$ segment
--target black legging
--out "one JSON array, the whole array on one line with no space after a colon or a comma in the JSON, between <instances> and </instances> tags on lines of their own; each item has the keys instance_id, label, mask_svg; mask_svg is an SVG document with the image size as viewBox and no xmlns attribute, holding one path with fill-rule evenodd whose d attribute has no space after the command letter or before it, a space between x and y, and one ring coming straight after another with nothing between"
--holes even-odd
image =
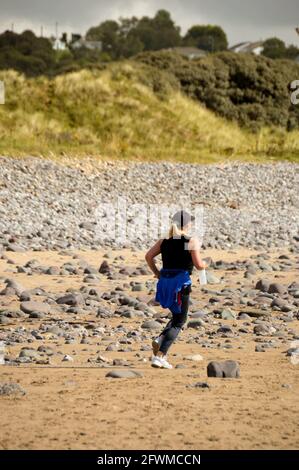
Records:
<instances>
[{"instance_id":1,"label":"black legging","mask_svg":"<svg viewBox=\"0 0 299 470\"><path fill-rule=\"evenodd\" d=\"M187 320L189 304L191 288L189 285L181 290L182 305L181 306L181 314L176 313L172 313L172 317L160 335L160 336L164 336L159 350L166 355L170 347L173 343L177 337Z\"/></svg>"}]
</instances>

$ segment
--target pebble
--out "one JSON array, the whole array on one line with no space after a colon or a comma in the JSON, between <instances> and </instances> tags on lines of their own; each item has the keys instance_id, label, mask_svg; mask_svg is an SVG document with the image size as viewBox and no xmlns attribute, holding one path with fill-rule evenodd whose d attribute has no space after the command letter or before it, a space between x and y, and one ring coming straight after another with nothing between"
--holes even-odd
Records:
<instances>
[{"instance_id":1,"label":"pebble","mask_svg":"<svg viewBox=\"0 0 299 470\"><path fill-rule=\"evenodd\" d=\"M190 388L198 388L209 389L212 387L206 382L195 382L197 383L187 386Z\"/></svg>"},{"instance_id":2,"label":"pebble","mask_svg":"<svg viewBox=\"0 0 299 470\"><path fill-rule=\"evenodd\" d=\"M6 396L19 395L23 396L26 395L26 391L17 383L11 383L0 383L0 396Z\"/></svg>"},{"instance_id":3,"label":"pebble","mask_svg":"<svg viewBox=\"0 0 299 470\"><path fill-rule=\"evenodd\" d=\"M142 329L153 330L160 330L162 326L160 323L154 320L149 320L142 323L141 327Z\"/></svg>"},{"instance_id":4,"label":"pebble","mask_svg":"<svg viewBox=\"0 0 299 470\"><path fill-rule=\"evenodd\" d=\"M234 320L236 318L236 314L230 310L223 310L221 313L221 318L225 320Z\"/></svg>"},{"instance_id":5,"label":"pebble","mask_svg":"<svg viewBox=\"0 0 299 470\"><path fill-rule=\"evenodd\" d=\"M188 328L197 329L198 329L204 326L205 324L205 323L202 319L198 318L199 319L193 319L188 322L187 325Z\"/></svg>"},{"instance_id":6,"label":"pebble","mask_svg":"<svg viewBox=\"0 0 299 470\"><path fill-rule=\"evenodd\" d=\"M19 354L20 359L21 358L38 359L40 358L40 356L39 352L33 349L29 348L22 348Z\"/></svg>"},{"instance_id":7,"label":"pebble","mask_svg":"<svg viewBox=\"0 0 299 470\"><path fill-rule=\"evenodd\" d=\"M64 355L63 359L61 360L64 362L72 362L74 361L73 357L72 357L69 355Z\"/></svg>"},{"instance_id":8,"label":"pebble","mask_svg":"<svg viewBox=\"0 0 299 470\"><path fill-rule=\"evenodd\" d=\"M199 354L194 354L196 355L188 355L184 357L185 360L197 362L203 361L203 357Z\"/></svg>"},{"instance_id":9,"label":"pebble","mask_svg":"<svg viewBox=\"0 0 299 470\"><path fill-rule=\"evenodd\" d=\"M264 248L271 246L295 245L298 239L298 198L296 165L288 162L279 162L274 165L233 162L226 164L220 170L218 165L205 165L163 162L127 162L101 163L89 173L78 167L64 165L41 158L14 159L1 156L0 179L5 182L5 202L2 206L0 226L0 242L6 250L19 251L26 249L42 249L62 251L77 248L113 247L117 244L108 237L97 236L97 223L95 211L100 202L109 202L117 199L121 187L123 197L127 198L130 217L130 203L151 204L173 204L173 193L179 199L180 189L194 201L200 200L205 206L205 215L208 232L203 245L214 248L229 249L238 246ZM126 240L125 245L144 249L144 239L134 236L132 241ZM267 260L261 258L257 268L267 270L271 268ZM110 274L109 264L100 266L104 274ZM235 201L237 208L233 210L226 201ZM255 198L252 198L252 181L255 185ZM155 237L147 241L149 246L155 241ZM181 185L184 173L188 176ZM236 230L236 216L238 220L238 230ZM17 213L17 217L10 216Z\"/></svg>"}]
</instances>

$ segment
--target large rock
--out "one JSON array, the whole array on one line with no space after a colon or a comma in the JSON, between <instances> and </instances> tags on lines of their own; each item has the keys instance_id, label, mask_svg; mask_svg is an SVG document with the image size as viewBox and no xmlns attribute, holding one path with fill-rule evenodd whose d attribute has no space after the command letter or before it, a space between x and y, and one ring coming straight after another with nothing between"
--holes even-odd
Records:
<instances>
[{"instance_id":1,"label":"large rock","mask_svg":"<svg viewBox=\"0 0 299 470\"><path fill-rule=\"evenodd\" d=\"M239 378L240 376L240 370L238 362L232 360L228 360L223 362L218 362L214 361L210 362L207 367L207 373L208 377L229 378Z\"/></svg>"},{"instance_id":2,"label":"large rock","mask_svg":"<svg viewBox=\"0 0 299 470\"><path fill-rule=\"evenodd\" d=\"M147 320L149 321L145 321L141 326L141 328L151 330L160 330L161 328L161 324L158 322L154 320Z\"/></svg>"},{"instance_id":3,"label":"large rock","mask_svg":"<svg viewBox=\"0 0 299 470\"><path fill-rule=\"evenodd\" d=\"M217 333L222 334L232 334L233 332L233 331L230 327L226 325L224 325L220 326L217 330Z\"/></svg>"},{"instance_id":4,"label":"large rock","mask_svg":"<svg viewBox=\"0 0 299 470\"><path fill-rule=\"evenodd\" d=\"M25 290L23 286L20 283L13 279L6 279L5 282L6 286L4 290L0 293L2 295L15 295L20 296Z\"/></svg>"},{"instance_id":5,"label":"large rock","mask_svg":"<svg viewBox=\"0 0 299 470\"><path fill-rule=\"evenodd\" d=\"M114 371L115 370L108 372L106 375L106 377L113 378L142 378L143 376L143 374L139 372L132 370L124 370Z\"/></svg>"},{"instance_id":6,"label":"large rock","mask_svg":"<svg viewBox=\"0 0 299 470\"><path fill-rule=\"evenodd\" d=\"M196 318L198 319L193 319L188 322L187 327L189 328L198 329L204 326L205 324L205 322L200 318Z\"/></svg>"},{"instance_id":7,"label":"large rock","mask_svg":"<svg viewBox=\"0 0 299 470\"><path fill-rule=\"evenodd\" d=\"M83 296L80 294L71 293L69 294L68 294L58 298L56 301L59 304L63 304L73 306L77 306L85 304Z\"/></svg>"},{"instance_id":8,"label":"large rock","mask_svg":"<svg viewBox=\"0 0 299 470\"><path fill-rule=\"evenodd\" d=\"M277 283L273 283L271 284L270 284L268 292L271 293L276 293L281 295L286 293L287 291L287 287L281 284Z\"/></svg>"},{"instance_id":9,"label":"large rock","mask_svg":"<svg viewBox=\"0 0 299 470\"><path fill-rule=\"evenodd\" d=\"M52 313L52 309L51 306L45 303L38 301L26 301L21 303L20 308L24 313L30 314L34 312L39 312L44 314L48 314Z\"/></svg>"},{"instance_id":10,"label":"large rock","mask_svg":"<svg viewBox=\"0 0 299 470\"><path fill-rule=\"evenodd\" d=\"M254 326L254 331L253 329L254 334L261 336L266 336L270 335L276 331L271 325L265 324L259 324Z\"/></svg>"},{"instance_id":11,"label":"large rock","mask_svg":"<svg viewBox=\"0 0 299 470\"><path fill-rule=\"evenodd\" d=\"M31 348L25 348L27 347L23 348L22 348L19 354L19 357L24 357L32 359L39 359L40 357L40 356L39 352Z\"/></svg>"},{"instance_id":12,"label":"large rock","mask_svg":"<svg viewBox=\"0 0 299 470\"><path fill-rule=\"evenodd\" d=\"M109 274L111 270L110 266L106 260L104 260L101 265L99 269L99 273L104 274Z\"/></svg>"},{"instance_id":13,"label":"large rock","mask_svg":"<svg viewBox=\"0 0 299 470\"><path fill-rule=\"evenodd\" d=\"M7 247L6 248L7 251L16 252L25 252L25 248L22 246L16 243L8 243Z\"/></svg>"},{"instance_id":14,"label":"large rock","mask_svg":"<svg viewBox=\"0 0 299 470\"><path fill-rule=\"evenodd\" d=\"M256 289L261 291L263 292L267 292L269 291L270 283L271 285L270 281L266 280L267 279L263 279L258 281L255 287Z\"/></svg>"},{"instance_id":15,"label":"large rock","mask_svg":"<svg viewBox=\"0 0 299 470\"><path fill-rule=\"evenodd\" d=\"M15 383L3 383L1 384L0 385L0 395L2 396L21 395L23 395L22 396L26 394L26 392L19 384Z\"/></svg>"},{"instance_id":16,"label":"large rock","mask_svg":"<svg viewBox=\"0 0 299 470\"><path fill-rule=\"evenodd\" d=\"M254 318L258 318L266 316L270 316L271 315L271 311L269 310L258 310L254 309L256 310L244 310L240 312L240 316L241 314L245 314L249 316Z\"/></svg>"},{"instance_id":17,"label":"large rock","mask_svg":"<svg viewBox=\"0 0 299 470\"><path fill-rule=\"evenodd\" d=\"M233 313L232 311L228 309L223 309L225 310L222 310L221 314L221 318L225 320L232 320L236 319L236 315L234 311Z\"/></svg>"}]
</instances>

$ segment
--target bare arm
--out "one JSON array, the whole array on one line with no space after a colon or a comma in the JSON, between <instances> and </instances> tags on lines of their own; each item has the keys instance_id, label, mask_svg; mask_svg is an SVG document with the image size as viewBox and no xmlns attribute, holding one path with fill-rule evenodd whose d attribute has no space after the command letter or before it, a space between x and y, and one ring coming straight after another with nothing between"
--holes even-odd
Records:
<instances>
[{"instance_id":1,"label":"bare arm","mask_svg":"<svg viewBox=\"0 0 299 470\"><path fill-rule=\"evenodd\" d=\"M145 259L149 267L154 274L155 276L159 278L159 271L156 266L156 264L154 260L155 257L161 253L161 247L162 239L160 240L158 240L153 247L149 250L145 256Z\"/></svg>"},{"instance_id":2,"label":"bare arm","mask_svg":"<svg viewBox=\"0 0 299 470\"><path fill-rule=\"evenodd\" d=\"M198 239L194 237L190 239L188 248L191 254L193 263L196 269L200 270L204 270L208 267L208 263L202 261L200 254L200 244Z\"/></svg>"}]
</instances>

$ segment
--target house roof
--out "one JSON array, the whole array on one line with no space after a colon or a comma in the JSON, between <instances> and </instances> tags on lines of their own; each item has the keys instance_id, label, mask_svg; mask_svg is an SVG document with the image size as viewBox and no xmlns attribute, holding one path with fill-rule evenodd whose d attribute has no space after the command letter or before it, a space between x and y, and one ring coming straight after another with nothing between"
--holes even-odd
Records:
<instances>
[{"instance_id":1,"label":"house roof","mask_svg":"<svg viewBox=\"0 0 299 470\"><path fill-rule=\"evenodd\" d=\"M254 42L245 42L239 43L231 47L229 50L233 52L244 52L249 53L259 49L263 49L264 42L262 41L258 41Z\"/></svg>"}]
</instances>

